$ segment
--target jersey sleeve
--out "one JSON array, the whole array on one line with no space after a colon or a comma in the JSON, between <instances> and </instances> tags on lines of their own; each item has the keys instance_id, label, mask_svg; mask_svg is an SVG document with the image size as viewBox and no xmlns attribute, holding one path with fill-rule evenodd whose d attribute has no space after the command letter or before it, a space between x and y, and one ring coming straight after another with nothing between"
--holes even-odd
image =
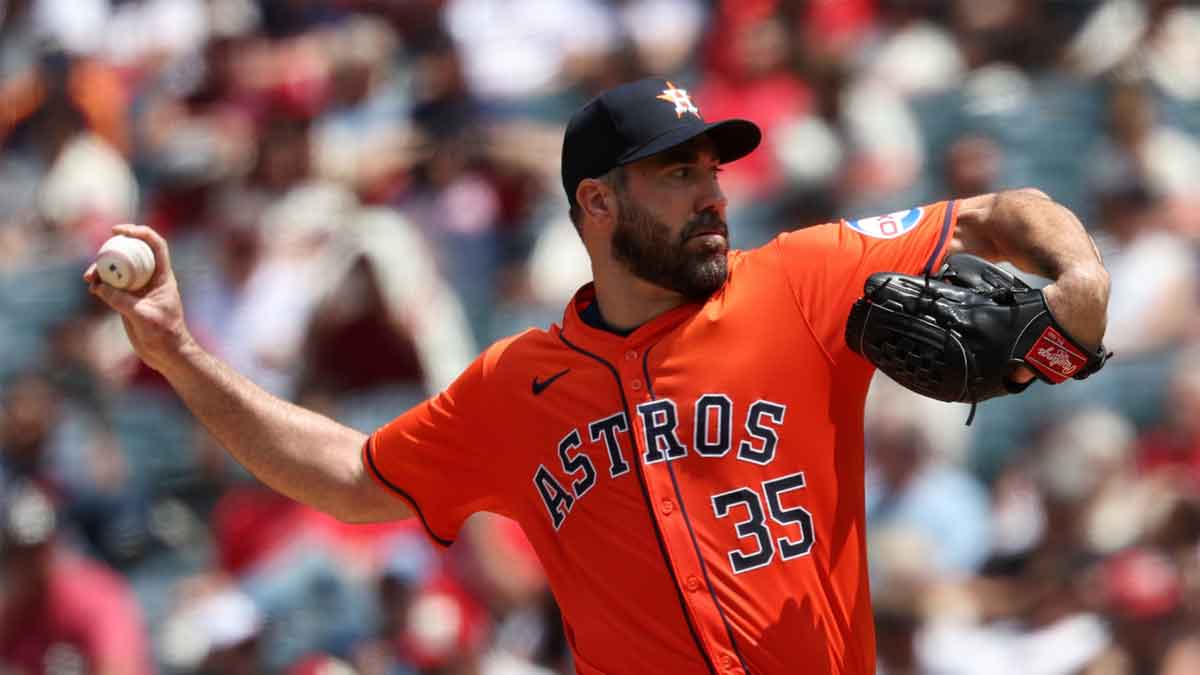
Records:
<instances>
[{"instance_id":1,"label":"jersey sleeve","mask_svg":"<svg viewBox=\"0 0 1200 675\"><path fill-rule=\"evenodd\" d=\"M487 351L474 361L446 390L411 409L375 431L369 438L363 450L363 461L369 473L388 490L407 502L436 543L449 547L466 517L478 511L496 510L498 493L493 461L498 454L487 424L497 404L488 394L487 356Z\"/></svg>"},{"instance_id":2,"label":"jersey sleeve","mask_svg":"<svg viewBox=\"0 0 1200 675\"><path fill-rule=\"evenodd\" d=\"M786 233L776 239L790 285L803 314L828 355L836 362L845 350L844 330L851 306L862 294L866 279L875 272L890 271L920 275L937 269L953 236L957 212L957 202L946 201L875 217L829 223Z\"/></svg>"}]
</instances>

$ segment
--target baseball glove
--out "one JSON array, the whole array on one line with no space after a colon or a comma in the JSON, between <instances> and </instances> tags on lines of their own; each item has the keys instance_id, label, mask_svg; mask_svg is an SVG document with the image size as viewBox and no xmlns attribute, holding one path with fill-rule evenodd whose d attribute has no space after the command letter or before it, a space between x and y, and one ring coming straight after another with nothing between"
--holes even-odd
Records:
<instances>
[{"instance_id":1,"label":"baseball glove","mask_svg":"<svg viewBox=\"0 0 1200 675\"><path fill-rule=\"evenodd\" d=\"M864 286L864 295L852 307L845 332L848 345L901 385L920 394L944 401L973 403L1022 391L1029 385L1009 380L1015 366L1024 364L1042 380L1055 385L1070 378L1083 379L1100 369L1111 355L1102 345L1094 354L1079 344L1055 320L1040 289L1033 288L1009 272L969 253L951 255L936 274L923 277L890 272L872 274Z\"/></svg>"}]
</instances>

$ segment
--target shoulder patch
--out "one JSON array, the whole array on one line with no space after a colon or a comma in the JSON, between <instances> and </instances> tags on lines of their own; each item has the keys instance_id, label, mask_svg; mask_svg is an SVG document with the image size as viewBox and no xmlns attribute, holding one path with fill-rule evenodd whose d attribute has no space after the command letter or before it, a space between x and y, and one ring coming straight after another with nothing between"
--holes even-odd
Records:
<instances>
[{"instance_id":1,"label":"shoulder patch","mask_svg":"<svg viewBox=\"0 0 1200 675\"><path fill-rule=\"evenodd\" d=\"M923 207L915 207L908 210L895 212L879 216L844 221L850 228L864 235L875 238L890 239L901 236L911 230L921 221L923 214Z\"/></svg>"}]
</instances>

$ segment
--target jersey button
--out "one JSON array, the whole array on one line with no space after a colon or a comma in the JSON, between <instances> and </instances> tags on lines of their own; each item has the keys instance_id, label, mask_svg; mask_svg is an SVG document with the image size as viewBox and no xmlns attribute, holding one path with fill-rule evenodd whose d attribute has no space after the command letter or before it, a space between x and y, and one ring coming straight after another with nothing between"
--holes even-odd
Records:
<instances>
[{"instance_id":1,"label":"jersey button","mask_svg":"<svg viewBox=\"0 0 1200 675\"><path fill-rule=\"evenodd\" d=\"M639 391L642 389L643 385L642 381L637 379L633 379L630 384L631 388L635 391Z\"/></svg>"},{"instance_id":2,"label":"jersey button","mask_svg":"<svg viewBox=\"0 0 1200 675\"><path fill-rule=\"evenodd\" d=\"M661 504L661 512L665 515L670 515L674 510L675 506L673 502L668 499L664 499Z\"/></svg>"},{"instance_id":3,"label":"jersey button","mask_svg":"<svg viewBox=\"0 0 1200 675\"><path fill-rule=\"evenodd\" d=\"M633 361L637 359L638 355L636 351L630 350L625 352L624 358L629 361Z\"/></svg>"},{"instance_id":4,"label":"jersey button","mask_svg":"<svg viewBox=\"0 0 1200 675\"><path fill-rule=\"evenodd\" d=\"M727 654L721 654L720 661L722 668L726 669L730 669L734 666L733 658Z\"/></svg>"},{"instance_id":5,"label":"jersey button","mask_svg":"<svg viewBox=\"0 0 1200 675\"><path fill-rule=\"evenodd\" d=\"M686 586L687 590L691 592L695 592L701 589L702 585L698 577L691 575L686 578Z\"/></svg>"}]
</instances>

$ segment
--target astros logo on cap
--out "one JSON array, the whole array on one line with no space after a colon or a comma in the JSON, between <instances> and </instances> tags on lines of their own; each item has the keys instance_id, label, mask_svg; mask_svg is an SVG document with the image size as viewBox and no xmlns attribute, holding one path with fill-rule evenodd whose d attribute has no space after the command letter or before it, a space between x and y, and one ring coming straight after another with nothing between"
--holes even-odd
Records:
<instances>
[{"instance_id":1,"label":"astros logo on cap","mask_svg":"<svg viewBox=\"0 0 1200 675\"><path fill-rule=\"evenodd\" d=\"M667 81L667 86L656 99L666 101L674 104L676 113L678 118L682 118L683 114L689 112L702 119L698 109L692 102L687 90L677 88L669 81Z\"/></svg>"}]
</instances>

